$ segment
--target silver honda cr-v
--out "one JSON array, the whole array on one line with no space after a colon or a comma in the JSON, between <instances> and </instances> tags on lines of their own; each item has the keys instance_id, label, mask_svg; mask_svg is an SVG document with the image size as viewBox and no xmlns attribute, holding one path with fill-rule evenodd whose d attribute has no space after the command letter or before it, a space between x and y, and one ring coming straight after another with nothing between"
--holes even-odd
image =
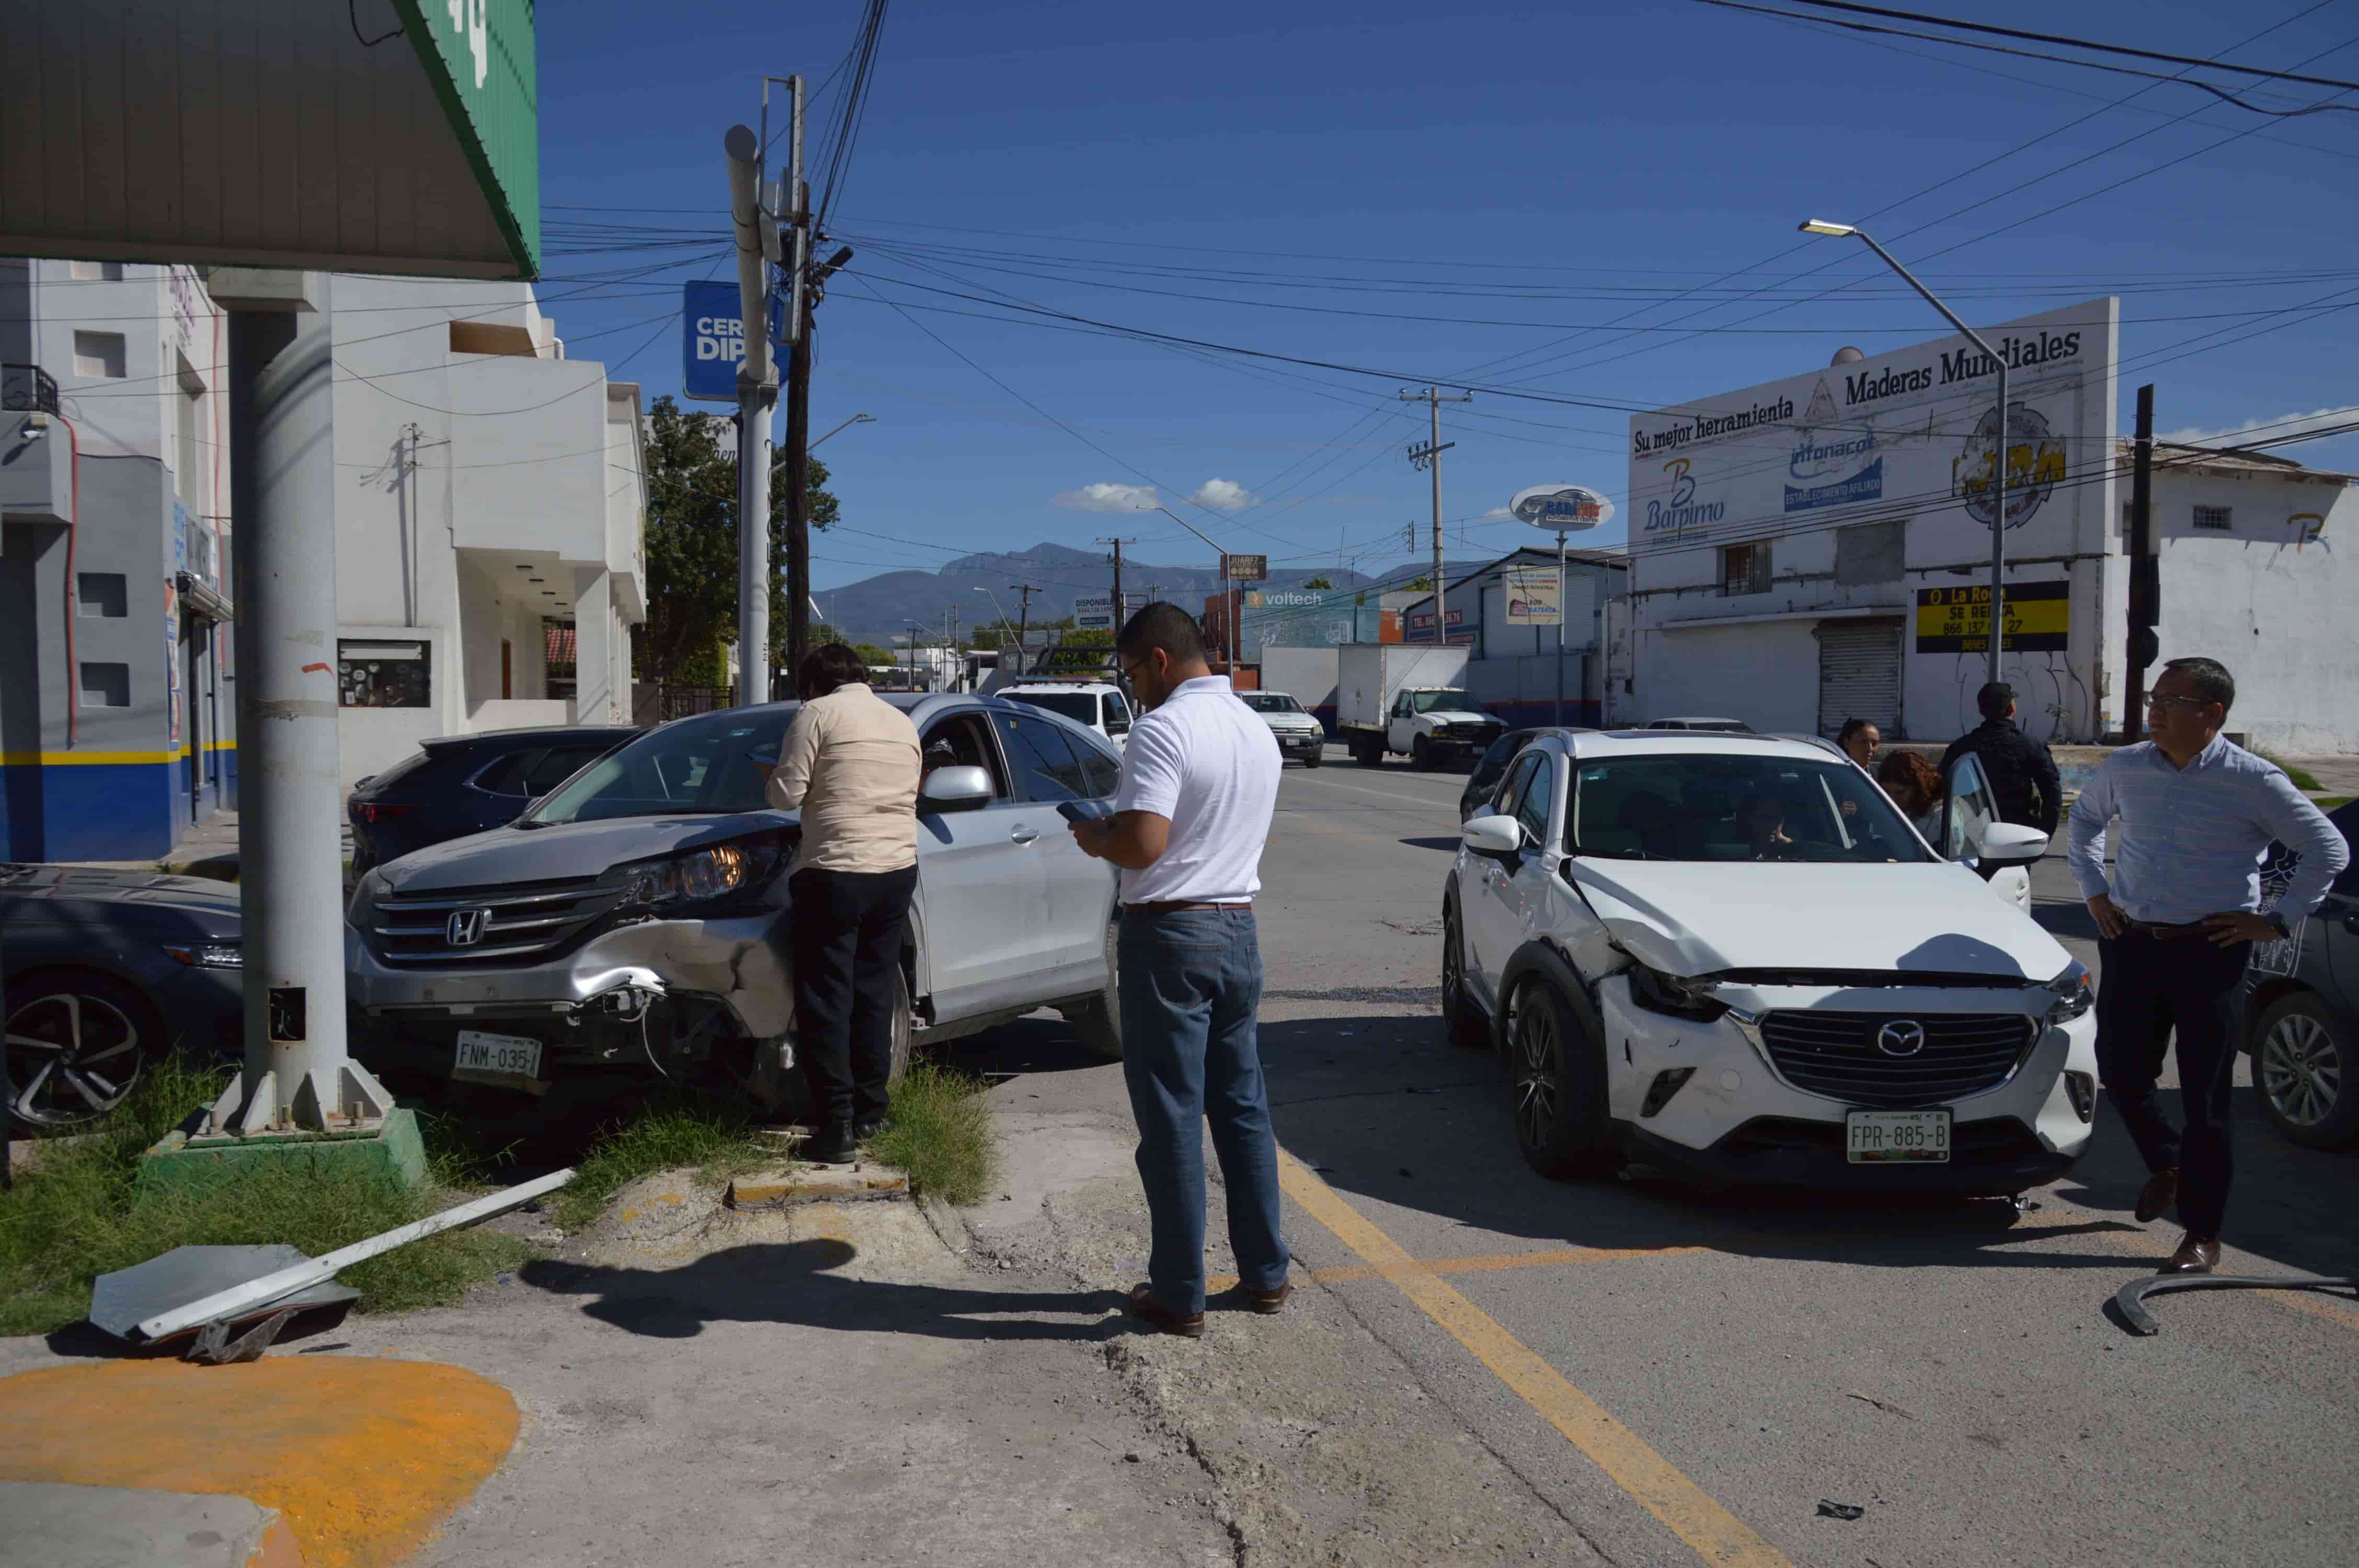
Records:
<instances>
[{"instance_id":1,"label":"silver honda cr-v","mask_svg":"<svg viewBox=\"0 0 2359 1568\"><path fill-rule=\"evenodd\" d=\"M786 873L800 831L794 815L766 808L763 789L798 704L779 703L683 718L646 733L583 769L506 827L430 847L375 869L360 880L347 909L347 970L357 1053L375 1065L540 1093L565 1078L624 1071L679 1079L721 1076L773 1106L797 1099ZM1118 1011L1114 1002L1114 871L1073 845L1057 806L1114 794L1120 761L1096 734L1044 711L988 697L886 694L919 727L927 767L919 802L919 879L903 958L893 1044L897 1076L914 1042L954 1038L1043 1007L1056 1007L1098 1054L1120 1054Z\"/></svg>"}]
</instances>

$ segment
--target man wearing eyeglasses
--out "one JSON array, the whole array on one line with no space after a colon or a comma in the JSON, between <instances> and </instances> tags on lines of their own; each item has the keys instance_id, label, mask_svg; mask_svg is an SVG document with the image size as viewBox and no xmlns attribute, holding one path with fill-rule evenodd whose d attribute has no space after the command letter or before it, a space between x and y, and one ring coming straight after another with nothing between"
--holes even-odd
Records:
<instances>
[{"instance_id":1,"label":"man wearing eyeglasses","mask_svg":"<svg viewBox=\"0 0 2359 1568\"><path fill-rule=\"evenodd\" d=\"M1244 1304L1259 1314L1277 1313L1288 1293L1289 1252L1281 1237L1275 1142L1257 1046L1256 1016L1263 976L1252 905L1283 764L1274 732L1209 667L1198 623L1180 607L1158 601L1132 615L1117 638L1116 656L1143 711L1129 733L1113 817L1071 823L1072 835L1084 852L1120 867L1122 912L1117 950L1125 1076L1141 1139L1136 1156L1150 1217L1149 1279L1129 1292L1130 1313L1163 1333L1201 1337L1204 1328L1206 1189L1201 1144L1207 1120L1227 1193L1227 1222Z\"/></svg>"},{"instance_id":2,"label":"man wearing eyeglasses","mask_svg":"<svg viewBox=\"0 0 2359 1568\"><path fill-rule=\"evenodd\" d=\"M2208 1273L2215 1268L2231 1177L2230 1090L2242 1026L2245 968L2253 943L2283 937L2318 905L2349 858L2342 835L2279 768L2220 735L2236 694L2232 675L2215 660L2190 656L2167 663L2147 705L2148 741L2116 750L2074 803L2068 833L2071 867L2102 936L2097 1052L2105 1088L2150 1172L2134 1212L2144 1224L2177 1206L2187 1234L2161 1272ZM2260 915L2259 857L2273 838L2300 855L2299 868L2271 916ZM2174 1130L2157 1108L2154 1095L2169 1035L2175 1033L2185 1130ZM2123 823L2110 882L2104 863L2108 824L2117 814Z\"/></svg>"}]
</instances>

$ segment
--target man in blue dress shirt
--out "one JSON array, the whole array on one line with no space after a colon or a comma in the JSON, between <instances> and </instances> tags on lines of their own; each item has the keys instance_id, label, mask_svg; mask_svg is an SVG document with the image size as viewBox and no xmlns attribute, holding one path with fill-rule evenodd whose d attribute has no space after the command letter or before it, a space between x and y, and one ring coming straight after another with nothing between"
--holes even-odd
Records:
<instances>
[{"instance_id":1,"label":"man in blue dress shirt","mask_svg":"<svg viewBox=\"0 0 2359 1568\"><path fill-rule=\"evenodd\" d=\"M2282 938L2317 906L2349 858L2343 837L2279 768L2220 735L2234 698L2234 680L2218 661L2190 656L2169 662L2148 701L2149 741L2115 751L2075 801L2069 827L2069 862L2103 938L2097 1054L2104 1085L2151 1174L2137 1201L2136 1218L2147 1223L2177 1205L2187 1235L2162 1272L2208 1273L2215 1267L2231 1176L2230 1090L2242 1033L2245 969L2253 942ZM2293 879L2271 916L2260 915L2259 856L2274 838L2301 857ZM2155 1090L2169 1034L2175 1031L2185 1131L2173 1130L2155 1105ZM2104 863L2107 826L2117 814L2123 824L2110 885Z\"/></svg>"}]
</instances>

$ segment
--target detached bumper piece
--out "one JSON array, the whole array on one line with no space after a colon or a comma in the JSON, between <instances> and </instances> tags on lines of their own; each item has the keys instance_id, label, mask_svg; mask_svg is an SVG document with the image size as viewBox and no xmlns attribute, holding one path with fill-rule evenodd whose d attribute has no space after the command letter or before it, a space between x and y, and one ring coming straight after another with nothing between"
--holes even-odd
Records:
<instances>
[{"instance_id":1,"label":"detached bumper piece","mask_svg":"<svg viewBox=\"0 0 2359 1568\"><path fill-rule=\"evenodd\" d=\"M1843 1124L1771 1117L1746 1121L1704 1150L1691 1149L1636 1127L1625 1130L1633 1157L1644 1162L1723 1182L1832 1188L1928 1189L1997 1195L2016 1193L2051 1181L2070 1169L2077 1156L2049 1152L2023 1123L2011 1116L1956 1123L1952 1130L1951 1160L1941 1163L1854 1164L1848 1162Z\"/></svg>"},{"instance_id":2,"label":"detached bumper piece","mask_svg":"<svg viewBox=\"0 0 2359 1568\"><path fill-rule=\"evenodd\" d=\"M2111 1303L2120 1322L2131 1334L2146 1337L2159 1334L2160 1321L2145 1304L2146 1296L2169 1292L2219 1289L2280 1289L2359 1292L2359 1279L2301 1275L2272 1277L2214 1275L2161 1274L2137 1278L2121 1287Z\"/></svg>"}]
</instances>

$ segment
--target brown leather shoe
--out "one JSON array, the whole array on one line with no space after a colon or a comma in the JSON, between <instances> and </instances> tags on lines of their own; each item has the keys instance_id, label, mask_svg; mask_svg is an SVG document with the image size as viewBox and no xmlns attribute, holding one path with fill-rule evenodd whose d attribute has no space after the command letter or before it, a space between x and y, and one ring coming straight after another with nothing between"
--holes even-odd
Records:
<instances>
[{"instance_id":1,"label":"brown leather shoe","mask_svg":"<svg viewBox=\"0 0 2359 1568\"><path fill-rule=\"evenodd\" d=\"M1133 1287L1127 1297L1127 1308L1130 1314L1162 1333L1192 1338L1202 1337L1204 1331L1204 1316L1201 1314L1184 1315L1170 1310L1154 1300L1149 1283L1140 1283Z\"/></svg>"},{"instance_id":2,"label":"brown leather shoe","mask_svg":"<svg viewBox=\"0 0 2359 1568\"><path fill-rule=\"evenodd\" d=\"M2178 1249L2158 1272L2164 1274L2210 1274L2218 1264L2220 1248L2217 1238L2200 1237L2190 1232L2185 1237Z\"/></svg>"},{"instance_id":3,"label":"brown leather shoe","mask_svg":"<svg viewBox=\"0 0 2359 1568\"><path fill-rule=\"evenodd\" d=\"M2179 1176L2178 1168L2172 1167L2153 1173L2141 1190L2135 1209L2135 1217L2141 1223L2150 1223L2173 1208L2176 1205Z\"/></svg>"},{"instance_id":4,"label":"brown leather shoe","mask_svg":"<svg viewBox=\"0 0 2359 1568\"><path fill-rule=\"evenodd\" d=\"M1253 1312L1266 1315L1277 1314L1292 1292L1293 1287L1290 1278L1271 1290L1261 1290L1241 1285L1238 1290Z\"/></svg>"}]
</instances>

